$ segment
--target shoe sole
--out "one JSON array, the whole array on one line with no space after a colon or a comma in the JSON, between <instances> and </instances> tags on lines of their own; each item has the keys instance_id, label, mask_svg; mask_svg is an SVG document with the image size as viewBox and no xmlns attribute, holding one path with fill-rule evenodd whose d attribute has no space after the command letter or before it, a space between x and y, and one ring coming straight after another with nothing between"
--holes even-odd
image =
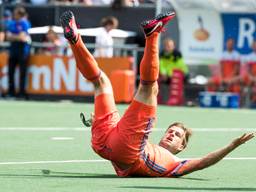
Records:
<instances>
[{"instance_id":1,"label":"shoe sole","mask_svg":"<svg viewBox=\"0 0 256 192\"><path fill-rule=\"evenodd\" d=\"M171 18L175 16L175 12L168 12L166 13L157 15L154 19L150 20L143 21L141 24L142 27L144 28L148 28L153 27L149 25L149 24L155 20L155 22L151 25L155 25L155 23L160 21L161 20L167 19L167 17L169 21L170 20L169 17L171 17ZM167 24L165 22L167 21L162 21L164 22L163 25ZM148 24L149 26L147 27Z\"/></svg>"},{"instance_id":2,"label":"shoe sole","mask_svg":"<svg viewBox=\"0 0 256 192\"><path fill-rule=\"evenodd\" d=\"M163 19L168 18L168 21L170 16L171 18L169 19L171 19L176 15L175 12L168 12L164 14L158 14L160 15L156 16L156 20L158 20L158 21Z\"/></svg>"},{"instance_id":3,"label":"shoe sole","mask_svg":"<svg viewBox=\"0 0 256 192\"><path fill-rule=\"evenodd\" d=\"M70 26L70 22L74 17L73 13L70 11L66 11L68 12L64 12L60 18L60 22L63 28L65 37L68 39L72 38L73 36L74 31L73 30ZM67 32L66 33L65 28L68 28L69 30L69 32Z\"/></svg>"}]
</instances>

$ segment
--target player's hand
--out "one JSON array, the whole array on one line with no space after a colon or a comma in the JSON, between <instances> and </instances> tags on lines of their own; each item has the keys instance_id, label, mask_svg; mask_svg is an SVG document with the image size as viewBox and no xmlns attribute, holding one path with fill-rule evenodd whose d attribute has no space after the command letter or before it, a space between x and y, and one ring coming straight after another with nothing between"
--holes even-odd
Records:
<instances>
[{"instance_id":1,"label":"player's hand","mask_svg":"<svg viewBox=\"0 0 256 192\"><path fill-rule=\"evenodd\" d=\"M236 147L238 147L240 145L245 143L255 137L255 133L246 133L241 136L233 140L232 144Z\"/></svg>"}]
</instances>

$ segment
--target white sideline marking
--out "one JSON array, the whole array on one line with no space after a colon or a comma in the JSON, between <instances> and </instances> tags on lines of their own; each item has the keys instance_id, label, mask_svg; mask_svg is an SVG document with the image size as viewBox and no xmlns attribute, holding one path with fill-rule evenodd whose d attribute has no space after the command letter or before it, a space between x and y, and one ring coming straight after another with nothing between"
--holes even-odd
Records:
<instances>
[{"instance_id":1,"label":"white sideline marking","mask_svg":"<svg viewBox=\"0 0 256 192\"><path fill-rule=\"evenodd\" d=\"M56 164L73 163L92 163L103 162L107 162L107 160L101 159L96 159L92 160L70 160L54 161L35 161L19 162L0 162L0 165L17 165L34 164Z\"/></svg>"},{"instance_id":2,"label":"white sideline marking","mask_svg":"<svg viewBox=\"0 0 256 192\"><path fill-rule=\"evenodd\" d=\"M74 137L52 137L49 139L58 141L69 140L74 140Z\"/></svg>"},{"instance_id":3,"label":"white sideline marking","mask_svg":"<svg viewBox=\"0 0 256 192\"><path fill-rule=\"evenodd\" d=\"M78 131L76 132L83 131L91 131L91 129L90 128L72 127L74 128L62 127L0 127L0 131ZM198 132L235 132L248 131L248 132L252 131L256 131L256 128L192 128L193 131ZM153 128L152 131L164 131L167 129L165 128Z\"/></svg>"},{"instance_id":4,"label":"white sideline marking","mask_svg":"<svg viewBox=\"0 0 256 192\"><path fill-rule=\"evenodd\" d=\"M90 129L86 128L82 128L74 127L76 128L60 127L2 127L1 129L0 127L0 131L90 131Z\"/></svg>"},{"instance_id":5,"label":"white sideline marking","mask_svg":"<svg viewBox=\"0 0 256 192\"><path fill-rule=\"evenodd\" d=\"M57 164L74 163L102 163L109 162L108 160L100 159L95 159L93 160L70 160L52 161L34 161L16 162L0 162L0 165L17 165L34 164ZM224 158L223 160L256 160L256 157L226 157L228 158ZM184 159L194 159L192 158L181 158Z\"/></svg>"},{"instance_id":6,"label":"white sideline marking","mask_svg":"<svg viewBox=\"0 0 256 192\"><path fill-rule=\"evenodd\" d=\"M230 157L228 158L224 158L224 160L256 160L256 157L232 157L234 158Z\"/></svg>"},{"instance_id":7,"label":"white sideline marking","mask_svg":"<svg viewBox=\"0 0 256 192\"><path fill-rule=\"evenodd\" d=\"M256 128L192 128L192 131L201 132L235 132L248 131L248 132L252 131L256 131Z\"/></svg>"},{"instance_id":8,"label":"white sideline marking","mask_svg":"<svg viewBox=\"0 0 256 192\"><path fill-rule=\"evenodd\" d=\"M223 158L222 160L256 160L256 157L225 157L227 158ZM183 160L190 159L197 159L195 158L179 158Z\"/></svg>"}]
</instances>

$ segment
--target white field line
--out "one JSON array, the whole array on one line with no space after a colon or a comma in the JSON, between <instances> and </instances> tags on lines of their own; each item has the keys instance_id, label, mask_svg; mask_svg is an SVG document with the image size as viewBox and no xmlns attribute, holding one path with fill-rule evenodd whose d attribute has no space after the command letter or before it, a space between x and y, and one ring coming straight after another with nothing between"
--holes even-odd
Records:
<instances>
[{"instance_id":1,"label":"white field line","mask_svg":"<svg viewBox=\"0 0 256 192\"><path fill-rule=\"evenodd\" d=\"M72 127L73 128L65 127L0 127L0 131L79 131L91 131L91 129L90 128ZM252 131L256 131L256 128L192 128L193 131L198 132L235 132L248 131L248 132ZM153 128L152 131L164 131L167 129L165 128Z\"/></svg>"},{"instance_id":2,"label":"white field line","mask_svg":"<svg viewBox=\"0 0 256 192\"><path fill-rule=\"evenodd\" d=\"M52 137L49 139L53 140L58 141L73 140L74 140L74 137Z\"/></svg>"},{"instance_id":3,"label":"white field line","mask_svg":"<svg viewBox=\"0 0 256 192\"><path fill-rule=\"evenodd\" d=\"M86 128L76 127L72 128L64 127L0 127L0 131L90 131L90 129Z\"/></svg>"},{"instance_id":4,"label":"white field line","mask_svg":"<svg viewBox=\"0 0 256 192\"><path fill-rule=\"evenodd\" d=\"M0 165L18 165L35 164L58 164L75 163L102 163L109 162L108 160L100 159L95 159L93 160L70 160L48 161L33 161L15 162L0 162ZM256 157L226 157L228 158L224 158L223 160L256 160ZM192 158L181 158L184 159L194 159Z\"/></svg>"},{"instance_id":5,"label":"white field line","mask_svg":"<svg viewBox=\"0 0 256 192\"><path fill-rule=\"evenodd\" d=\"M92 160L69 160L53 161L33 161L17 162L0 162L0 165L17 165L34 164L56 164L73 163L94 163L103 162L107 162L107 160L101 159L96 159Z\"/></svg>"}]
</instances>

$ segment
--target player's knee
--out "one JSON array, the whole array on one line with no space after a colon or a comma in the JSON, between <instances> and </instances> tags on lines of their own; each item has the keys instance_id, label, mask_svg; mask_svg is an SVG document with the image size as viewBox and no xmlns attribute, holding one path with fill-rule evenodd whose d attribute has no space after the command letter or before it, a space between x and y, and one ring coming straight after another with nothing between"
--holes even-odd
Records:
<instances>
[{"instance_id":1,"label":"player's knee","mask_svg":"<svg viewBox=\"0 0 256 192\"><path fill-rule=\"evenodd\" d=\"M158 82L157 84L156 82L153 88L154 94L155 95L157 96L159 91L159 89Z\"/></svg>"},{"instance_id":2,"label":"player's knee","mask_svg":"<svg viewBox=\"0 0 256 192\"><path fill-rule=\"evenodd\" d=\"M148 85L140 84L139 91L144 94L147 95L157 96L159 88L158 89L158 84L159 83L155 82L152 84Z\"/></svg>"},{"instance_id":3,"label":"player's knee","mask_svg":"<svg viewBox=\"0 0 256 192\"><path fill-rule=\"evenodd\" d=\"M157 104L157 99L158 89L158 85L157 83L153 83L155 84L147 85L140 84L137 94L136 94L134 99L138 101L147 105L154 106L158 105Z\"/></svg>"},{"instance_id":4,"label":"player's knee","mask_svg":"<svg viewBox=\"0 0 256 192\"><path fill-rule=\"evenodd\" d=\"M102 72L101 76L96 80L92 82L95 88L95 94L96 96L102 94L102 93L113 94L111 83L109 79L106 75L106 74Z\"/></svg>"},{"instance_id":5,"label":"player's knee","mask_svg":"<svg viewBox=\"0 0 256 192\"><path fill-rule=\"evenodd\" d=\"M102 72L99 78L93 81L92 82L94 86L96 89L102 87L110 86L111 84L110 85L110 80L108 78L105 73Z\"/></svg>"}]
</instances>

